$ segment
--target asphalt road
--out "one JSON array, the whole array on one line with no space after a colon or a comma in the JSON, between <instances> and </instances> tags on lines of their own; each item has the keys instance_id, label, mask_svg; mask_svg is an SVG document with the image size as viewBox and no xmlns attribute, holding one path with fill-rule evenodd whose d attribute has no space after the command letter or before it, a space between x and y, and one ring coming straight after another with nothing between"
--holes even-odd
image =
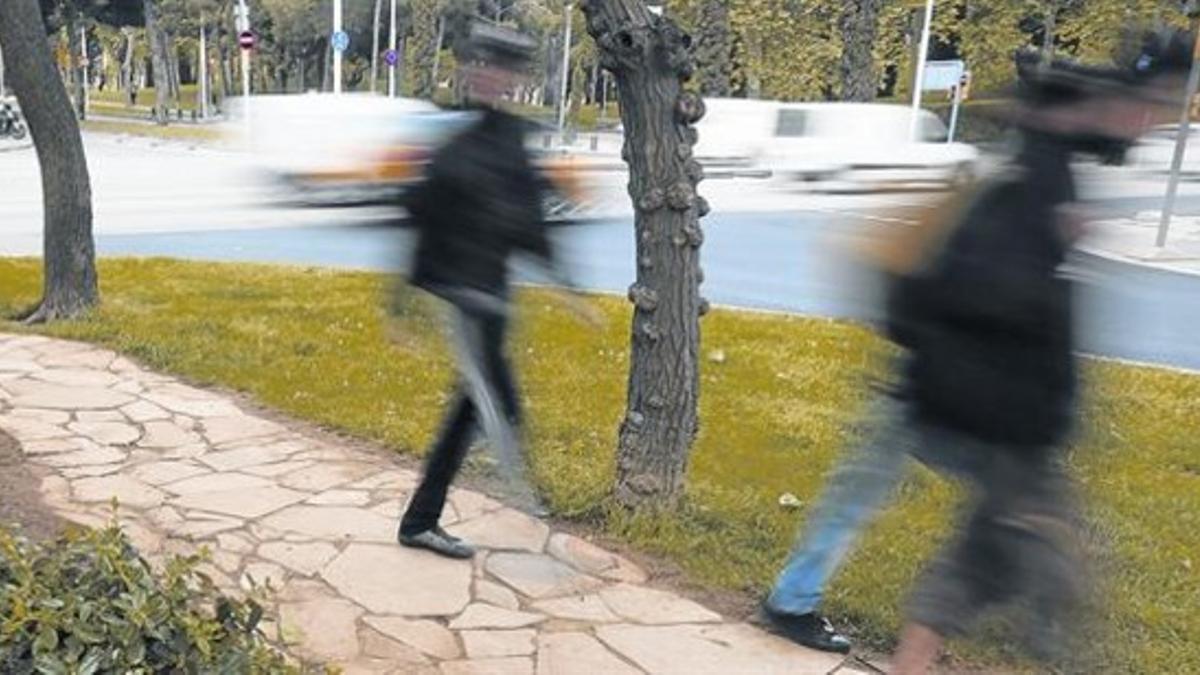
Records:
<instances>
[{"instance_id":1,"label":"asphalt road","mask_svg":"<svg viewBox=\"0 0 1200 675\"><path fill-rule=\"evenodd\" d=\"M706 241L702 256L706 279L702 293L716 304L869 321L876 317L875 288L868 275L857 269L852 253L856 239L876 227L857 218L793 212L789 213L714 213L705 222ZM1080 283L1080 346L1087 352L1110 357L1200 369L1200 301L1200 278L1148 269L1080 254L1072 262L1068 271ZM202 259L268 262L403 271L410 250L411 234L399 228L358 226L101 236L98 245L104 255L163 255ZM634 277L632 223L623 218L558 229L556 236L562 254L577 283L588 288L623 293ZM538 282L536 269L522 269L524 280Z\"/></svg>"},{"instance_id":2,"label":"asphalt road","mask_svg":"<svg viewBox=\"0 0 1200 675\"><path fill-rule=\"evenodd\" d=\"M379 226L391 216L387 211L266 207L251 164L240 153L94 136L87 139L94 186L98 249L102 255L157 255L199 259L267 262L396 270L406 261L409 235L401 229ZM711 180L701 188L715 209L705 221L704 294L716 304L834 317L871 319L876 304L870 281L856 270L851 253L856 241L880 228L899 226L892 219L899 209L927 202L929 194L816 195L800 193L760 180ZM1108 356L1200 369L1200 302L1200 279L1082 256L1072 263L1072 273L1081 280L1081 343L1086 350ZM564 257L580 286L623 294L634 277L632 221L619 174L596 187L591 221L556 232ZM39 253L41 204L36 165L31 153L0 153L0 255ZM1126 172L1088 171L1082 189L1102 216L1121 216L1158 208L1163 178ZM1200 213L1200 185L1187 185L1179 206L1183 213Z\"/></svg>"}]
</instances>

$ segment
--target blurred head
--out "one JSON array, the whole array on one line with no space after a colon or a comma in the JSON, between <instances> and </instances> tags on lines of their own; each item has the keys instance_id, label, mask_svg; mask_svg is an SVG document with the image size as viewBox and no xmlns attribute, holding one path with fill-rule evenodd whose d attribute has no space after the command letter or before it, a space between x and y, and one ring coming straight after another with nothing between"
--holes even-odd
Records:
<instances>
[{"instance_id":1,"label":"blurred head","mask_svg":"<svg viewBox=\"0 0 1200 675\"><path fill-rule=\"evenodd\" d=\"M460 54L460 59L466 64L465 71L468 96L472 102L491 106L509 96L526 78L536 45L534 39L508 28L478 21L472 28L471 33Z\"/></svg>"},{"instance_id":2,"label":"blurred head","mask_svg":"<svg viewBox=\"0 0 1200 675\"><path fill-rule=\"evenodd\" d=\"M1154 126L1171 121L1178 113L1191 60L1191 37L1179 32L1147 34L1130 62L1109 66L1091 66L1065 60L1046 62L1035 52L1023 52L1017 56L1020 112L1018 124L1058 137L1077 151L1096 155L1112 163L1120 163L1133 142Z\"/></svg>"}]
</instances>

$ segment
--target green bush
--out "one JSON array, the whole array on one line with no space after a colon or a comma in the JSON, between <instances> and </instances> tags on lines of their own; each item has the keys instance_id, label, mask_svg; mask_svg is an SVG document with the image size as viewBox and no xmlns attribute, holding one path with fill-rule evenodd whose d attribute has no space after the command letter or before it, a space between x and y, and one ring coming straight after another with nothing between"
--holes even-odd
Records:
<instances>
[{"instance_id":1,"label":"green bush","mask_svg":"<svg viewBox=\"0 0 1200 675\"><path fill-rule=\"evenodd\" d=\"M0 528L0 672L7 674L84 675L95 673L292 673L297 671L263 641L257 627L264 613L258 603L221 597L209 579L195 569L201 557L173 558L159 575L136 552L116 526L103 530L72 529L55 541L37 545Z\"/></svg>"}]
</instances>

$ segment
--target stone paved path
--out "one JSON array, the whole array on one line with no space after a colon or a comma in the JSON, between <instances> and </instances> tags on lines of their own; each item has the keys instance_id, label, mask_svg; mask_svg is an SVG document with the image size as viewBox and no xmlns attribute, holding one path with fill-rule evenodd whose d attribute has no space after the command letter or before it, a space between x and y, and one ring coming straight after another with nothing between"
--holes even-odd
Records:
<instances>
[{"instance_id":1,"label":"stone paved path","mask_svg":"<svg viewBox=\"0 0 1200 675\"><path fill-rule=\"evenodd\" d=\"M232 400L145 370L114 353L88 345L37 337L0 335L0 427L18 440L49 504L65 518L87 525L104 525L111 517L111 499L120 500L120 518L130 537L151 561L208 546L213 556L206 569L222 588L235 592L254 581L277 589L269 633L295 655L344 667L346 673L439 673L447 675L686 673L829 673L840 668L841 659L799 648L743 623L730 621L687 599L656 589L639 567L582 539L562 533L473 491L455 490L451 497L449 530L482 546L476 561L451 561L397 546L394 539L398 513L417 476L378 453L338 446L242 411Z\"/></svg>"}]
</instances>

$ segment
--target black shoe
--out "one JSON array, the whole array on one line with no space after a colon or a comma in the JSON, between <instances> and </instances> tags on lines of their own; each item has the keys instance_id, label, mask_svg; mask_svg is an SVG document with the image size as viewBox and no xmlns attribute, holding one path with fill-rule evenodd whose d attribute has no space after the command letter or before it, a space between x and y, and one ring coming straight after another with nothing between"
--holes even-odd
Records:
<instances>
[{"instance_id":1,"label":"black shoe","mask_svg":"<svg viewBox=\"0 0 1200 675\"><path fill-rule=\"evenodd\" d=\"M398 540L401 545L412 548L422 548L449 558L460 559L469 559L475 555L475 549L461 540L446 534L439 526L415 535L408 535L401 532L398 536Z\"/></svg>"},{"instance_id":2,"label":"black shoe","mask_svg":"<svg viewBox=\"0 0 1200 675\"><path fill-rule=\"evenodd\" d=\"M762 609L762 616L771 632L806 647L822 651L846 654L851 650L851 642L847 637L837 632L829 621L815 612L811 612L799 615L783 613L764 605Z\"/></svg>"}]
</instances>

